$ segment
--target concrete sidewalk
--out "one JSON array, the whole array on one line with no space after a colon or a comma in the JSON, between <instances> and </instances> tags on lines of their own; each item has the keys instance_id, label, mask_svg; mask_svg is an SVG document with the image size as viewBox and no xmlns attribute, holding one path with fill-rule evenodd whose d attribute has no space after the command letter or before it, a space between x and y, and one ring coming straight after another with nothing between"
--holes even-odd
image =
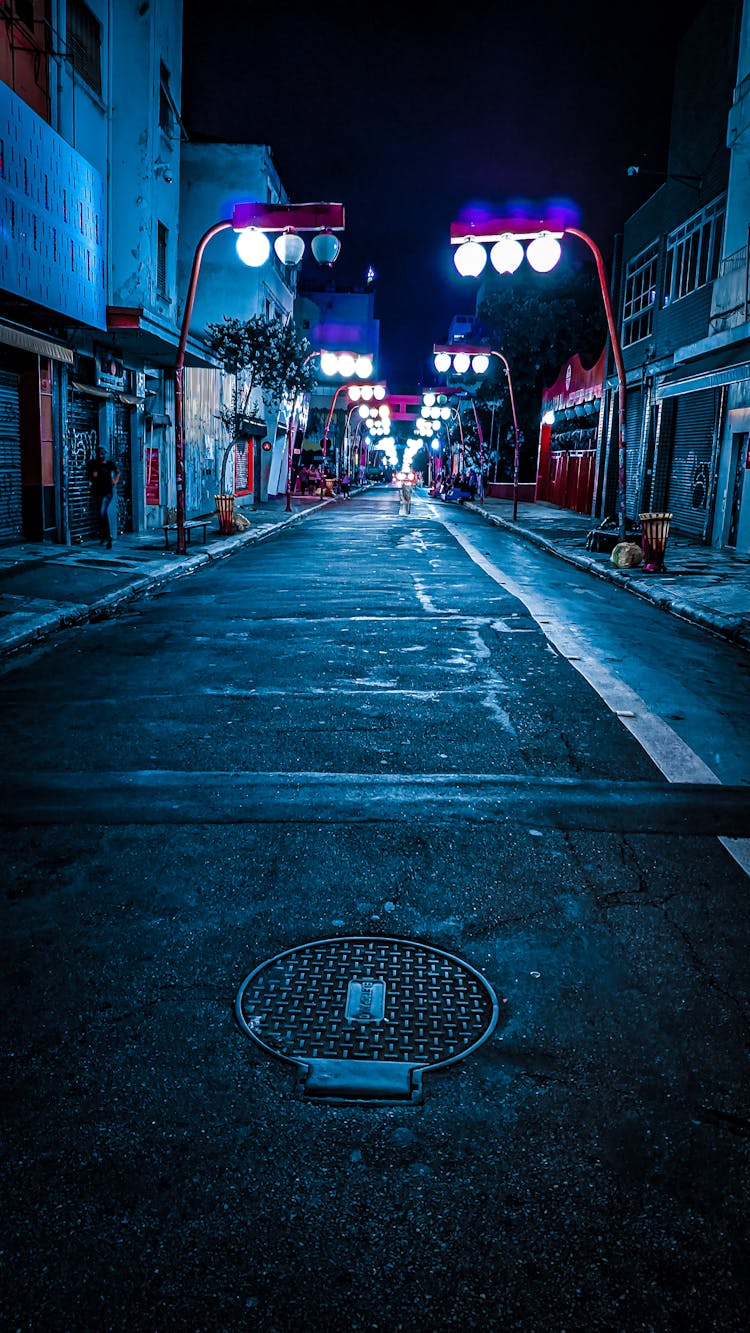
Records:
<instances>
[{"instance_id":1,"label":"concrete sidewalk","mask_svg":"<svg viewBox=\"0 0 750 1333\"><path fill-rule=\"evenodd\" d=\"M641 568L619 569L613 565L609 554L591 553L585 547L586 535L598 523L595 519L570 512L544 502L518 504L514 523L512 501L487 499L483 506L465 502L462 507L551 553L616 584L623 590L648 600L663 609L750 649L750 558L707 546L689 537L670 532L667 542L664 573L646 574Z\"/></svg>"},{"instance_id":2,"label":"concrete sidewalk","mask_svg":"<svg viewBox=\"0 0 750 1333\"><path fill-rule=\"evenodd\" d=\"M185 557L176 555L174 533L170 534L170 549L165 549L162 531L119 537L110 552L91 542L74 548L46 543L0 546L0 654L11 652L66 626L106 616L131 597L268 537L279 530L341 500L293 496L291 513L287 513L283 495L243 512L251 525L248 530L228 536L219 534L216 516L209 521L205 545L195 531ZM523 539L673 613L750 649L750 559L708 547L689 538L669 533L664 574L645 574L641 569L620 570L613 566L609 555L586 552L585 537L596 521L544 503L520 503L515 523L510 501L488 499L483 506L466 503L463 507Z\"/></svg>"},{"instance_id":3,"label":"concrete sidewalk","mask_svg":"<svg viewBox=\"0 0 750 1333\"><path fill-rule=\"evenodd\" d=\"M145 535L127 534L117 538L110 551L91 541L83 545L66 546L49 543L23 543L0 546L0 654L9 653L66 626L105 617L129 598L233 553L247 545L262 541L279 529L301 522L309 515L340 500L293 496L291 513L286 512L285 496L275 497L256 509L241 510L251 527L226 537L219 532L216 514L208 521L205 545L197 529L189 534L188 555L177 555L175 532L169 534L170 548L166 548L161 528Z\"/></svg>"}]
</instances>

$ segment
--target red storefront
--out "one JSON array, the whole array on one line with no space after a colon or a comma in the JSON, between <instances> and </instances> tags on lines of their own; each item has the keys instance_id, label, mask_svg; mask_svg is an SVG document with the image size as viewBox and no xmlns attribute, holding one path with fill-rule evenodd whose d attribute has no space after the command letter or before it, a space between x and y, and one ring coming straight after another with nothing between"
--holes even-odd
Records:
<instances>
[{"instance_id":1,"label":"red storefront","mask_svg":"<svg viewBox=\"0 0 750 1333\"><path fill-rule=\"evenodd\" d=\"M598 433L607 351L603 350L595 365L586 370L577 353L563 365L556 381L543 392L536 488L536 500L545 500L577 513L591 514L593 505Z\"/></svg>"}]
</instances>

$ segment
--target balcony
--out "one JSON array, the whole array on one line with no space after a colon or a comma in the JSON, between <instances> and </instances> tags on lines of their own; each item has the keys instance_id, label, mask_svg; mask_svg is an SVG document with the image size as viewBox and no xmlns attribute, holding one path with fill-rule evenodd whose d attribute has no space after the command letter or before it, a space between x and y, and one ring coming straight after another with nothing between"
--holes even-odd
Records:
<instances>
[{"instance_id":1,"label":"balcony","mask_svg":"<svg viewBox=\"0 0 750 1333\"><path fill-rule=\"evenodd\" d=\"M726 333L747 323L749 317L750 293L750 272L748 262L748 245L722 260L713 289L709 336Z\"/></svg>"}]
</instances>

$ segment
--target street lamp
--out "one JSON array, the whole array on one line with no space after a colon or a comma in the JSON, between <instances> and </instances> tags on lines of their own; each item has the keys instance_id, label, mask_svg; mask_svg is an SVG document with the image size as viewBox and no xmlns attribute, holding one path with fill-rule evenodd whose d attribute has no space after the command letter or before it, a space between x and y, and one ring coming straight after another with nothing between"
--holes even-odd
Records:
<instances>
[{"instance_id":1,"label":"street lamp","mask_svg":"<svg viewBox=\"0 0 750 1333\"><path fill-rule=\"evenodd\" d=\"M183 373L186 347L201 263L206 246L214 236L230 228L238 232L237 249L240 258L251 267L260 267L270 256L270 244L267 233L278 234L273 248L281 262L293 266L301 262L305 244L299 232L315 232L310 248L318 262L327 267L333 264L341 248L336 232L344 229L344 207L337 203L283 204L276 205L259 202L235 203L231 218L218 221L209 228L199 240L193 259L173 374L175 397L175 455L177 550L179 554L187 554L186 537L185 452L183 393Z\"/></svg>"},{"instance_id":2,"label":"street lamp","mask_svg":"<svg viewBox=\"0 0 750 1333\"><path fill-rule=\"evenodd\" d=\"M435 345L433 349L435 366L438 371L445 372L452 366L454 371L459 374L465 373L470 368L477 374L484 374L490 365L489 358L493 356L499 359L504 366L508 384L514 430L514 473L513 496L513 521L517 520L519 466L520 452L520 438L513 387L509 363L503 353L489 347L471 346L461 342L459 351L455 345ZM474 406L475 417L480 443L480 460L483 443L478 417ZM480 461L480 474L483 468Z\"/></svg>"},{"instance_id":3,"label":"street lamp","mask_svg":"<svg viewBox=\"0 0 750 1333\"><path fill-rule=\"evenodd\" d=\"M327 418L321 443L322 447L323 460L321 484L321 500L324 496L325 490L325 464L329 432L337 400L340 394L346 391L350 404L360 404L364 406L370 403L381 403L386 395L386 383L357 383L340 384L334 392Z\"/></svg>"},{"instance_id":4,"label":"street lamp","mask_svg":"<svg viewBox=\"0 0 750 1333\"><path fill-rule=\"evenodd\" d=\"M450 243L457 247L454 260L458 272L465 276L479 276L486 264L488 254L483 243L493 243L489 255L490 261L499 273L513 273L525 258L538 273L550 272L561 256L561 241L565 235L576 236L586 244L594 255L617 374L619 408L617 509L619 538L624 541L626 500L626 380L622 353L614 317L603 258L597 245L589 235L574 227L556 225L542 221L533 224L526 220L498 218L474 222L453 222L450 229ZM522 242L527 242L525 251Z\"/></svg>"}]
</instances>

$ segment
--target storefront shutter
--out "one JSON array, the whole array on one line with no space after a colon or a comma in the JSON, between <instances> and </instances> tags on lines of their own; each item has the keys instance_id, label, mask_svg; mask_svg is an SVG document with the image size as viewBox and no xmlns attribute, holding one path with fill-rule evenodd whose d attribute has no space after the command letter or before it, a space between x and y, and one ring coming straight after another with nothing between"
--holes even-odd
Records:
<instances>
[{"instance_id":1,"label":"storefront shutter","mask_svg":"<svg viewBox=\"0 0 750 1333\"><path fill-rule=\"evenodd\" d=\"M666 508L673 513L672 525L676 530L700 537L704 535L711 482L710 473L714 439L715 417L715 388L682 395L676 399L673 440L669 469Z\"/></svg>"},{"instance_id":2,"label":"storefront shutter","mask_svg":"<svg viewBox=\"0 0 750 1333\"><path fill-rule=\"evenodd\" d=\"M0 371L0 540L15 540L23 536L20 423L18 377L14 372Z\"/></svg>"},{"instance_id":3,"label":"storefront shutter","mask_svg":"<svg viewBox=\"0 0 750 1333\"><path fill-rule=\"evenodd\" d=\"M133 532L132 476L131 455L131 407L117 402L114 409L114 434L112 458L121 474L116 488L118 533Z\"/></svg>"},{"instance_id":4,"label":"storefront shutter","mask_svg":"<svg viewBox=\"0 0 750 1333\"><path fill-rule=\"evenodd\" d=\"M643 391L640 388L627 392L626 406L626 515L631 518L636 518L641 509L641 473L642 469L641 446L641 438L643 411Z\"/></svg>"},{"instance_id":5,"label":"storefront shutter","mask_svg":"<svg viewBox=\"0 0 750 1333\"><path fill-rule=\"evenodd\" d=\"M68 423L65 455L68 525L71 542L80 543L98 537L98 530L92 499L91 483L87 471L87 464L95 457L99 442L99 405L97 400L87 395L71 392L69 398Z\"/></svg>"}]
</instances>

